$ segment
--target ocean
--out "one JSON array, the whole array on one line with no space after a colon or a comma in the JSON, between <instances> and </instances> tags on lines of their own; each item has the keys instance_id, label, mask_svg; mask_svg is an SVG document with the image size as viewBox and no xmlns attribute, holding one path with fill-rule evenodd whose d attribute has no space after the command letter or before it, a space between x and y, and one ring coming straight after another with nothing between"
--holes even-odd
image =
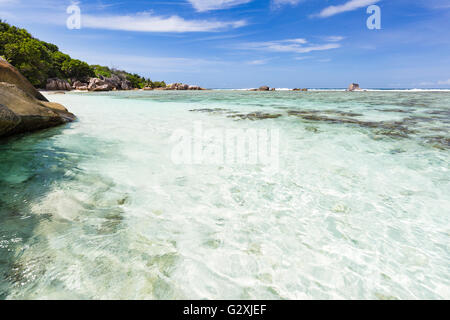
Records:
<instances>
[{"instance_id":1,"label":"ocean","mask_svg":"<svg viewBox=\"0 0 450 320\"><path fill-rule=\"evenodd\" d=\"M193 92L171 91L46 94L49 100L64 104L79 120L65 126L2 140L0 144L0 299L450 299L450 92L400 91L343 92L339 91L294 92L290 91L258 92L217 90Z\"/></svg>"}]
</instances>

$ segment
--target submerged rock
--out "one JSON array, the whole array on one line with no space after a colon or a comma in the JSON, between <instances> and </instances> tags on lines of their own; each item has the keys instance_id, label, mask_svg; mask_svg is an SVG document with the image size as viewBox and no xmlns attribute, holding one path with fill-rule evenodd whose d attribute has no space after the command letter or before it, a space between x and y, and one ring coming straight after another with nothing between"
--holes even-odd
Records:
<instances>
[{"instance_id":1,"label":"submerged rock","mask_svg":"<svg viewBox=\"0 0 450 320\"><path fill-rule=\"evenodd\" d=\"M217 108L209 109L211 108L204 108L202 109L197 109L189 110L189 111L193 112L197 112L214 113L223 113L231 111L229 109Z\"/></svg>"},{"instance_id":2,"label":"submerged rock","mask_svg":"<svg viewBox=\"0 0 450 320\"><path fill-rule=\"evenodd\" d=\"M445 149L449 149L450 147L450 139L448 136L444 136L441 135L437 136L429 136L425 137L425 142L431 145L431 146L435 148L444 150Z\"/></svg>"},{"instance_id":3,"label":"submerged rock","mask_svg":"<svg viewBox=\"0 0 450 320\"><path fill-rule=\"evenodd\" d=\"M332 124L345 124L354 125L365 128L374 129L375 135L388 136L392 138L407 138L416 131L410 130L407 126L410 122L408 118L404 119L401 121L362 121L353 117L361 116L361 114L332 110L326 110L322 111L314 110L289 110L287 112L289 116L295 116L308 121L321 122ZM330 116L330 114L340 116L338 117Z\"/></svg>"},{"instance_id":4,"label":"submerged rock","mask_svg":"<svg viewBox=\"0 0 450 320\"><path fill-rule=\"evenodd\" d=\"M230 115L227 117L232 118L238 118L241 120L253 120L251 121L257 120L270 119L274 119L278 118L282 116L282 114L273 114L258 112L253 112L255 113L243 114L236 114Z\"/></svg>"}]
</instances>

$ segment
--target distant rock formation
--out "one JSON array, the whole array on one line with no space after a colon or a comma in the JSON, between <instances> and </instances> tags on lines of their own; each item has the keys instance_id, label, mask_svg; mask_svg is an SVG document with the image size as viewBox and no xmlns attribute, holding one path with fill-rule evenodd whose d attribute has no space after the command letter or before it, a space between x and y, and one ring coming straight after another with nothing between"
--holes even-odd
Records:
<instances>
[{"instance_id":1,"label":"distant rock formation","mask_svg":"<svg viewBox=\"0 0 450 320\"><path fill-rule=\"evenodd\" d=\"M112 89L105 81L98 78L91 78L89 79L88 90L91 91L109 91Z\"/></svg>"},{"instance_id":2,"label":"distant rock formation","mask_svg":"<svg viewBox=\"0 0 450 320\"><path fill-rule=\"evenodd\" d=\"M80 81L75 81L74 83L73 81L72 88L76 90L87 91L88 89L88 84Z\"/></svg>"},{"instance_id":3,"label":"distant rock formation","mask_svg":"<svg viewBox=\"0 0 450 320\"><path fill-rule=\"evenodd\" d=\"M262 86L257 89L253 88L254 89L249 89L246 91L274 91L277 89L273 88L271 89L270 87L266 86Z\"/></svg>"},{"instance_id":4,"label":"distant rock formation","mask_svg":"<svg viewBox=\"0 0 450 320\"><path fill-rule=\"evenodd\" d=\"M73 89L78 90L87 91L85 90L94 91L101 91L124 90L129 90L133 89L130 81L120 77L116 75L113 75L109 78L105 77L97 78L89 78L88 83L82 82L78 80L72 79L73 83L71 86L68 81L55 78L48 79L46 87L47 90L58 91L58 90L69 91Z\"/></svg>"},{"instance_id":5,"label":"distant rock formation","mask_svg":"<svg viewBox=\"0 0 450 320\"><path fill-rule=\"evenodd\" d=\"M163 89L166 90L206 90L198 86L185 84L179 83L175 83L165 86L167 87Z\"/></svg>"},{"instance_id":6,"label":"distant rock formation","mask_svg":"<svg viewBox=\"0 0 450 320\"><path fill-rule=\"evenodd\" d=\"M170 84L165 88L168 90L187 90L189 89L189 85L180 83L172 83L174 84Z\"/></svg>"},{"instance_id":7,"label":"distant rock formation","mask_svg":"<svg viewBox=\"0 0 450 320\"><path fill-rule=\"evenodd\" d=\"M130 81L126 79L126 77L113 74L110 78L104 77L100 79L104 81L104 84L107 84L113 91L113 89L118 90L128 90L132 89L132 85Z\"/></svg>"},{"instance_id":8,"label":"distant rock formation","mask_svg":"<svg viewBox=\"0 0 450 320\"><path fill-rule=\"evenodd\" d=\"M4 60L0 60L0 137L52 127L75 120L76 117L63 106L57 103L50 102L43 96L12 66Z\"/></svg>"},{"instance_id":9,"label":"distant rock formation","mask_svg":"<svg viewBox=\"0 0 450 320\"><path fill-rule=\"evenodd\" d=\"M355 83L352 83L350 86L349 84L348 91L362 91L362 89L361 89L359 84Z\"/></svg>"},{"instance_id":10,"label":"distant rock formation","mask_svg":"<svg viewBox=\"0 0 450 320\"><path fill-rule=\"evenodd\" d=\"M132 88L132 83L128 80L121 80L120 85L121 89L124 90L131 90Z\"/></svg>"},{"instance_id":11,"label":"distant rock formation","mask_svg":"<svg viewBox=\"0 0 450 320\"><path fill-rule=\"evenodd\" d=\"M59 79L57 78L51 78L47 80L46 89L46 90L57 91L59 90L64 91L68 91L72 90L72 87L68 81Z\"/></svg>"}]
</instances>

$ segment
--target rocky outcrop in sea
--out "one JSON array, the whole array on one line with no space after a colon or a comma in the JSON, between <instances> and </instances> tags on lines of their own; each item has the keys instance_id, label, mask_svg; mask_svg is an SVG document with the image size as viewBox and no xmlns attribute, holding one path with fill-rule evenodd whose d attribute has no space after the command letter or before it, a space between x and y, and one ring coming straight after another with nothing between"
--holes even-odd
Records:
<instances>
[{"instance_id":1,"label":"rocky outcrop in sea","mask_svg":"<svg viewBox=\"0 0 450 320\"><path fill-rule=\"evenodd\" d=\"M174 83L166 86L165 90L206 90L199 86L191 85L180 83Z\"/></svg>"},{"instance_id":2,"label":"rocky outcrop in sea","mask_svg":"<svg viewBox=\"0 0 450 320\"><path fill-rule=\"evenodd\" d=\"M359 84L355 83L353 83L349 85L348 90L349 91L362 91L362 89L361 89Z\"/></svg>"}]
</instances>

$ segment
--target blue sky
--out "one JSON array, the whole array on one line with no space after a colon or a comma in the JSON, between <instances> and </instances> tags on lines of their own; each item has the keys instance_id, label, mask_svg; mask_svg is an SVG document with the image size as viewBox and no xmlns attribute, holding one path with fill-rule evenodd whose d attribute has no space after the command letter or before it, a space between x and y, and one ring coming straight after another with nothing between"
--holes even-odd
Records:
<instances>
[{"instance_id":1,"label":"blue sky","mask_svg":"<svg viewBox=\"0 0 450 320\"><path fill-rule=\"evenodd\" d=\"M81 11L82 27L78 31L66 28L67 8L74 1L56 0L0 0L0 17L10 23L28 29L36 38L57 44L63 52L90 63L106 65L145 75L154 80L177 81L212 88L245 88L258 86L328 88L346 87L350 82L357 82L366 88L450 88L450 0L185 0L105 0L77 1ZM381 30L369 30L365 23L370 16L366 11L368 6L375 4L381 8Z\"/></svg>"}]
</instances>

